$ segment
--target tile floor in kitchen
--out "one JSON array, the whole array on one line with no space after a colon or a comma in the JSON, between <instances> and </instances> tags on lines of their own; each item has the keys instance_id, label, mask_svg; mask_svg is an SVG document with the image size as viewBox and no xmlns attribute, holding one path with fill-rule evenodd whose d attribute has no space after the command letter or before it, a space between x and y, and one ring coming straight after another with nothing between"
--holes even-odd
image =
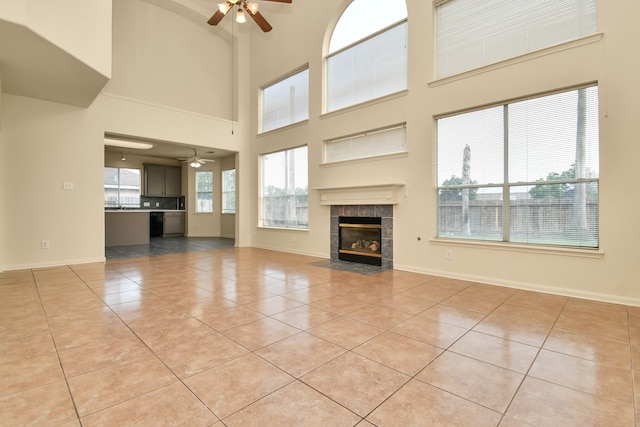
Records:
<instances>
[{"instance_id":1,"label":"tile floor in kitchen","mask_svg":"<svg viewBox=\"0 0 640 427\"><path fill-rule=\"evenodd\" d=\"M5 426L312 426L633 426L637 415L638 378L634 368L640 362L640 308L569 298L393 270L371 275L341 271L317 265L321 259L252 248L222 248L213 250L110 260L100 263L0 273L0 425Z\"/></svg>"}]
</instances>

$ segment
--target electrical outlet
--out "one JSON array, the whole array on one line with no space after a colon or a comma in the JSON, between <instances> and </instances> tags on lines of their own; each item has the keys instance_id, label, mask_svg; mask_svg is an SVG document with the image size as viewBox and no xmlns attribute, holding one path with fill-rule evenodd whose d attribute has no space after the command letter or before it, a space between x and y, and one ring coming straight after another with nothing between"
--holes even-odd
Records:
<instances>
[{"instance_id":1,"label":"electrical outlet","mask_svg":"<svg viewBox=\"0 0 640 427\"><path fill-rule=\"evenodd\" d=\"M42 240L41 243L41 248L44 249L49 249L49 241L47 240Z\"/></svg>"},{"instance_id":2,"label":"electrical outlet","mask_svg":"<svg viewBox=\"0 0 640 427\"><path fill-rule=\"evenodd\" d=\"M446 249L445 252L445 259L449 260L453 260L453 251L450 249Z\"/></svg>"},{"instance_id":3,"label":"electrical outlet","mask_svg":"<svg viewBox=\"0 0 640 427\"><path fill-rule=\"evenodd\" d=\"M63 189L66 190L73 190L74 186L73 182L63 182Z\"/></svg>"}]
</instances>

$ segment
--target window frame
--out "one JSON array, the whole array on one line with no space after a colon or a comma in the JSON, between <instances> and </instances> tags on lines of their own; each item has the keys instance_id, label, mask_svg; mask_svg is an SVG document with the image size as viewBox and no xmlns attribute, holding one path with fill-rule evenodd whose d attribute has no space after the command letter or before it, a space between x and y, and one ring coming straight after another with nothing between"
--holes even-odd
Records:
<instances>
[{"instance_id":1,"label":"window frame","mask_svg":"<svg viewBox=\"0 0 640 427\"><path fill-rule=\"evenodd\" d=\"M260 194L258 224L259 228L268 228L290 230L306 231L309 229L308 206L308 197L309 193L308 180L309 159L308 154L308 145L303 145L273 152L261 154L259 158L260 184ZM306 162L304 169L307 175L304 181L306 181L305 193L300 194L295 192L299 187L295 186L293 189L287 188L285 183L284 195L265 196L265 187L266 183L265 176L274 177L266 168L265 161L269 156L275 155L283 153L285 157L285 165L280 169L289 170L290 162L290 156L295 156L295 152L300 149L304 149ZM267 218L265 211L267 207L266 199L269 199L284 196L289 202L291 198L295 203L295 222L290 223L290 219L286 218L291 212L285 207L284 218ZM303 221L298 220L298 208L306 209L306 222L303 215ZM306 200L306 205L298 205L298 199L303 198ZM284 181L289 181L286 177Z\"/></svg>"},{"instance_id":2,"label":"window frame","mask_svg":"<svg viewBox=\"0 0 640 427\"><path fill-rule=\"evenodd\" d=\"M103 170L112 169L117 171L116 176L117 181L117 185L113 186L113 187L117 188L116 193L116 203L115 205L107 203L107 196L106 189L106 185L103 181L104 205L105 208L133 207L140 207L140 202L142 194L142 170L137 168L125 167L121 167L105 166ZM121 203L121 188L122 188L120 175L122 170L126 170L137 171L139 180L137 190L138 188L137 203Z\"/></svg>"},{"instance_id":3,"label":"window frame","mask_svg":"<svg viewBox=\"0 0 640 427\"><path fill-rule=\"evenodd\" d=\"M364 160L384 156L405 153L407 152L406 127L406 122L401 123L354 134L331 139L324 141L324 165L355 160ZM357 145L359 140L363 143L368 143L371 145L377 145L375 138L386 133L396 132L401 131L401 140L397 141L394 149L387 150L374 148L363 155L353 155L337 159L331 159L332 155L330 153L332 148L336 149L340 145Z\"/></svg>"},{"instance_id":4,"label":"window frame","mask_svg":"<svg viewBox=\"0 0 640 427\"><path fill-rule=\"evenodd\" d=\"M236 187L237 183L236 179L237 175L236 173L236 169L222 170L222 205L221 214L236 214ZM233 172L233 189L228 189L226 175ZM234 196L233 199L233 204L232 208L229 208L227 195L233 193Z\"/></svg>"},{"instance_id":5,"label":"window frame","mask_svg":"<svg viewBox=\"0 0 640 427\"><path fill-rule=\"evenodd\" d=\"M195 170L195 207L194 212L197 214L210 214L214 212L213 193L213 188L214 180L213 171L207 170ZM202 174L210 175L211 183L211 190L199 190L199 180L198 176ZM202 210L200 199L201 201L200 194L205 195L210 195L211 206L209 210ZM205 201L208 199L201 199Z\"/></svg>"},{"instance_id":6,"label":"window frame","mask_svg":"<svg viewBox=\"0 0 640 427\"><path fill-rule=\"evenodd\" d=\"M259 120L258 126L260 134L274 131L308 121L309 117L309 64L306 64L285 75L261 87L259 94L259 112L258 116ZM275 104L270 107L280 109L285 106L288 109L289 115L296 115L296 112L301 112L301 117L293 119L289 121L283 121L279 123L275 119L275 125L265 126L265 115L269 109L265 105L268 101L265 93L279 85L284 85L288 80L293 78L302 74L306 72L306 94L302 97L306 100L301 110L296 110L297 105L286 104ZM294 86L291 84L290 89Z\"/></svg>"},{"instance_id":7,"label":"window frame","mask_svg":"<svg viewBox=\"0 0 640 427\"><path fill-rule=\"evenodd\" d=\"M599 86L595 83L560 90L511 100L495 104L435 117L436 135L438 135L438 121L460 115L488 110L498 107L505 109L502 117L504 134L502 158L504 173L501 183L489 182L478 183L472 182L466 185L443 185L441 180L449 178L439 175L438 166L441 160L440 153L440 139L436 136L436 178L437 239L466 244L503 244L516 245L529 248L537 248L568 249L576 251L597 252L600 247L600 212L599 175L579 178L539 179L535 180L519 181L510 177L510 155L508 131L509 115L508 106L519 103L543 98L550 96L578 91L582 89L596 88L596 100L599 104ZM512 210L515 205L517 192L511 190L517 187L528 187L527 194L531 195L527 200L535 200L530 192L530 188L550 186L564 186L567 185L582 185L586 187L595 185L597 189L595 195L595 220L592 231L595 235L595 245L566 244L549 242L532 242L519 239L512 239L511 233L512 227L517 220L512 218ZM477 190L481 188L502 188L500 226L501 239L489 239L474 237L442 235L441 216L441 199L442 191L450 191ZM595 132L598 139L595 149L599 158L600 147L599 134ZM599 123L599 105L596 105L596 114Z\"/></svg>"}]
</instances>

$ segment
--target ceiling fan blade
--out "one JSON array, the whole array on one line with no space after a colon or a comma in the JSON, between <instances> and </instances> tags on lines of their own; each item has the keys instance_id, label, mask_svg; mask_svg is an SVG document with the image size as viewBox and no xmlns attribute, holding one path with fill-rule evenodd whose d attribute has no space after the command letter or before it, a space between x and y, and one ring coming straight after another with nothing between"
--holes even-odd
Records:
<instances>
[{"instance_id":1,"label":"ceiling fan blade","mask_svg":"<svg viewBox=\"0 0 640 427\"><path fill-rule=\"evenodd\" d=\"M217 25L224 17L226 15L219 10L217 10L215 14L207 21L209 25Z\"/></svg>"},{"instance_id":2,"label":"ceiling fan blade","mask_svg":"<svg viewBox=\"0 0 640 427\"><path fill-rule=\"evenodd\" d=\"M292 0L262 0L265 1L275 2L284 3L292 3Z\"/></svg>"},{"instance_id":3,"label":"ceiling fan blade","mask_svg":"<svg viewBox=\"0 0 640 427\"><path fill-rule=\"evenodd\" d=\"M272 27L262 15L258 12L253 13L249 8L244 9L246 12L256 23L263 31L264 32L268 32L272 30Z\"/></svg>"}]
</instances>

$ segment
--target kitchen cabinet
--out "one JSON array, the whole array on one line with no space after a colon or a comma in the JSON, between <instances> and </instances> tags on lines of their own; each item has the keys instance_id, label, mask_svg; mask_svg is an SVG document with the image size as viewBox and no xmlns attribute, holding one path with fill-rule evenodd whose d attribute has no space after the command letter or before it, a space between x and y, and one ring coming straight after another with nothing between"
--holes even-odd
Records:
<instances>
[{"instance_id":1,"label":"kitchen cabinet","mask_svg":"<svg viewBox=\"0 0 640 427\"><path fill-rule=\"evenodd\" d=\"M136 245L149 244L149 215L148 211L124 210L119 210L115 211L105 211L105 247L115 246Z\"/></svg>"},{"instance_id":2,"label":"kitchen cabinet","mask_svg":"<svg viewBox=\"0 0 640 427\"><path fill-rule=\"evenodd\" d=\"M163 236L177 236L184 235L185 231L185 212L176 212L164 211L164 225Z\"/></svg>"},{"instance_id":3,"label":"kitchen cabinet","mask_svg":"<svg viewBox=\"0 0 640 427\"><path fill-rule=\"evenodd\" d=\"M144 164L145 178L145 196L167 196L176 197L181 195L181 167L150 164Z\"/></svg>"}]
</instances>

